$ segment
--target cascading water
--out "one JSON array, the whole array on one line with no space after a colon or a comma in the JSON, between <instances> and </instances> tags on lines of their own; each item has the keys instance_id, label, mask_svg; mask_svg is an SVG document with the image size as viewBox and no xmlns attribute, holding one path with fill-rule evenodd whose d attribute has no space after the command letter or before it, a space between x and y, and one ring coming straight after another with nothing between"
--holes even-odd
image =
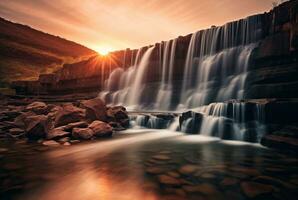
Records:
<instances>
[{"instance_id":1,"label":"cascading water","mask_svg":"<svg viewBox=\"0 0 298 200\"><path fill-rule=\"evenodd\" d=\"M220 102L231 99L242 99L244 95L244 91L246 75L252 51L257 46L257 42L261 34L261 29L259 29L259 18L256 16L235 22L229 23L221 27L216 27L206 30L197 32L192 35L185 63L183 81L180 100L180 104L177 108L192 108L208 104L212 102Z\"/></svg>"},{"instance_id":2,"label":"cascading water","mask_svg":"<svg viewBox=\"0 0 298 200\"><path fill-rule=\"evenodd\" d=\"M245 94L245 82L253 50L258 46L258 42L262 35L261 23L260 16L253 16L246 19L232 22L220 27L215 27L192 34L184 62L183 74L177 80L177 75L174 76L175 70L181 61L181 57L177 58L177 51L179 48L179 43L177 39L161 43L158 48L152 47L138 50L137 55L131 57L135 63L126 69L120 68L114 70L106 82L105 92L101 92L100 96L110 103L115 104L121 104L127 107L135 110L142 109L164 111L169 111L175 106L177 111L183 112L187 109L194 109L203 115L201 119L198 114L190 117L184 121L178 123L178 119L169 120L175 124L163 123L170 127L174 130L178 129L185 132L191 132L194 126L197 133L231 139L254 141L258 141L261 133L257 127L262 125L263 116L263 111L262 106L256 104L254 109L249 111L255 112L254 118L247 119L247 107L246 103L240 102L226 103L226 101L233 99L243 99ZM146 73L150 72L148 68L153 50L158 50L159 61L153 63L159 63L159 72L154 74L160 76L155 79L160 80L157 87L148 91L151 95L151 106L145 105L143 96L146 92ZM160 118L153 116L141 116L136 118L136 124L152 128L156 128L161 127ZM200 127L195 123L199 118L201 120ZM251 130L256 130L257 135L250 134ZM180 86L178 83L178 91L176 81L181 81ZM124 55L124 66L126 61ZM174 88L176 88L176 93L174 93ZM180 94L177 95L177 90ZM180 123L179 127L176 126Z\"/></svg>"},{"instance_id":3,"label":"cascading water","mask_svg":"<svg viewBox=\"0 0 298 200\"><path fill-rule=\"evenodd\" d=\"M181 76L182 84L180 91L180 102L176 102L177 110L189 109L205 105L214 102L222 102L231 99L240 99L244 98L245 81L249 65L252 52L257 45L262 33L259 16L254 16L236 22L232 22L220 27L215 27L197 32L192 35L185 60L184 72ZM142 48L138 51L133 65L129 69L119 68L114 70L109 77L110 86L105 87L106 91L104 97L108 92L111 97L108 102L138 108L148 108L140 98L144 84L144 76L148 69L151 54L154 48L152 47L147 49L144 54ZM157 73L159 82L159 85L153 93L157 96L153 100L150 109L166 111L172 109L171 104L175 104L171 101L173 96L173 90L175 81L173 75L176 65L177 57L176 59L178 39L170 40L159 45L160 69L160 73ZM115 87L115 82L120 81L119 86Z\"/></svg>"},{"instance_id":4,"label":"cascading water","mask_svg":"<svg viewBox=\"0 0 298 200\"><path fill-rule=\"evenodd\" d=\"M172 93L173 87L172 89L173 74L175 58L175 53L176 49L177 39L174 40L165 42L163 51L164 53L162 60L162 77L157 96L156 102L154 108L157 109L169 110L170 109Z\"/></svg>"},{"instance_id":5,"label":"cascading water","mask_svg":"<svg viewBox=\"0 0 298 200\"><path fill-rule=\"evenodd\" d=\"M114 104L123 104L132 108L136 108L141 104L140 100L143 88L142 88L145 83L143 82L144 78L147 68L150 57L154 48L154 45L146 50L144 54L141 57L141 53L143 49L139 49L137 53L134 65L127 69L128 70L123 70L123 68L118 68L114 70L106 81L105 87L104 91L99 94L99 97L104 98L107 102L111 102Z\"/></svg>"},{"instance_id":6,"label":"cascading water","mask_svg":"<svg viewBox=\"0 0 298 200\"><path fill-rule=\"evenodd\" d=\"M261 103L255 102L247 102L231 101L233 102L214 103L194 109L191 115L186 116L182 116L182 122L181 131L185 132L194 133L210 136L214 136L219 137L224 139L243 140L251 142L259 142L262 135L266 132L265 117L265 105ZM194 125L198 126L199 123L200 128L194 126ZM201 117L194 117L198 115Z\"/></svg>"}]
</instances>

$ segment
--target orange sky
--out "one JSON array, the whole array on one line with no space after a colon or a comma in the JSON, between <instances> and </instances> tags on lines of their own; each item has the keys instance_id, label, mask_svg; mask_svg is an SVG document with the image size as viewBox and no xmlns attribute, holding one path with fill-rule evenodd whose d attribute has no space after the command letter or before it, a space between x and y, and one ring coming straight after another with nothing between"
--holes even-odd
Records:
<instances>
[{"instance_id":1,"label":"orange sky","mask_svg":"<svg viewBox=\"0 0 298 200\"><path fill-rule=\"evenodd\" d=\"M63 37L80 43L98 51L107 50L114 50L126 48L137 48L164 40L168 40L176 37L180 35L185 35L201 29L210 27L212 25L220 25L226 22L245 17L250 15L267 11L271 9L273 0L0 0L0 16L13 21L26 24L49 33Z\"/></svg>"}]
</instances>

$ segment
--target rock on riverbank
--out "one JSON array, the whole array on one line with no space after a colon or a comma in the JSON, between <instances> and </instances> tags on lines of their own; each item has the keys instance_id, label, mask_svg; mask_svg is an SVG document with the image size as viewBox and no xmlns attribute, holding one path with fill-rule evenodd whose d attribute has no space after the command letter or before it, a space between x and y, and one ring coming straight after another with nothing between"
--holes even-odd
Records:
<instances>
[{"instance_id":1,"label":"rock on riverbank","mask_svg":"<svg viewBox=\"0 0 298 200\"><path fill-rule=\"evenodd\" d=\"M0 137L7 137L16 139L21 138L26 138L30 140L43 141L43 145L52 145L63 144L67 145L78 142L80 140L89 140L104 137L108 137L112 136L115 130L122 130L128 127L129 119L126 109L120 106L114 107L107 107L105 103L99 98L93 98L95 99L83 100L72 103L50 104L38 101L33 102L28 105L8 105L2 106L3 110L0 113Z\"/></svg>"}]
</instances>

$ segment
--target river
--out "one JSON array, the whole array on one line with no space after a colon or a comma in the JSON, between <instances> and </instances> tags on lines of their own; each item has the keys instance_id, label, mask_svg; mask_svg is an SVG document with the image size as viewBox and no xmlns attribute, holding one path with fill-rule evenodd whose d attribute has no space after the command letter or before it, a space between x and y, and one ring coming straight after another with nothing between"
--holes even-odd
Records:
<instances>
[{"instance_id":1,"label":"river","mask_svg":"<svg viewBox=\"0 0 298 200\"><path fill-rule=\"evenodd\" d=\"M187 135L177 132L165 130L134 129L116 133L113 138L86 142L69 146L50 147L34 143L29 144L22 141L17 142L4 140L0 142L0 199L12 199L33 200L37 199L50 200L63 200L67 199L78 200L92 200L96 199L119 200L199 199L296 199L298 188L298 158L293 155L282 154L255 144L236 141L225 141L217 138L194 135Z\"/></svg>"}]
</instances>

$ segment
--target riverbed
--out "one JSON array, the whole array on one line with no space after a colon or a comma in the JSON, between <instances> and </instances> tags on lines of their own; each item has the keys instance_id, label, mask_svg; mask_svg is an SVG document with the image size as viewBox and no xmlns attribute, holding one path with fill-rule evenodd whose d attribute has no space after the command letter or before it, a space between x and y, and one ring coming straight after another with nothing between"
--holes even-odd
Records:
<instances>
[{"instance_id":1,"label":"riverbed","mask_svg":"<svg viewBox=\"0 0 298 200\"><path fill-rule=\"evenodd\" d=\"M21 140L17 141L10 141L4 140L0 142L0 199L33 200L37 199L50 200L63 200L67 199L80 200L105 199L110 200L123 200L196 199L296 199L298 192L298 156L280 153L257 144L235 141L225 141L217 138L194 135L186 135L178 132L163 130L138 129L118 132L112 138L79 143L69 146L50 147L35 143L29 143Z\"/></svg>"}]
</instances>

